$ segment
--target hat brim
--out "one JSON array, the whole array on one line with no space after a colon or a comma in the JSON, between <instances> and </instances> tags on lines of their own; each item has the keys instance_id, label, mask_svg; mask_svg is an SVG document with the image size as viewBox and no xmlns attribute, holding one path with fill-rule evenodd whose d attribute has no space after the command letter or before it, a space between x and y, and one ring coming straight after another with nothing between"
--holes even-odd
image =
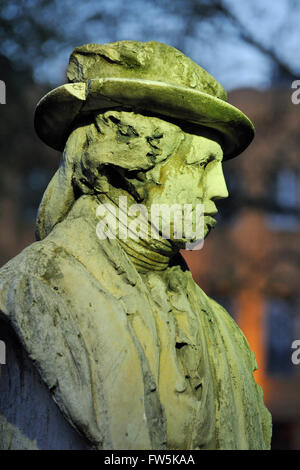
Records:
<instances>
[{"instance_id":1,"label":"hat brim","mask_svg":"<svg viewBox=\"0 0 300 470\"><path fill-rule=\"evenodd\" d=\"M78 117L87 115L93 112L123 106L131 108L135 111L145 111L206 127L211 128L219 132L222 136L224 159L229 159L235 157L245 150L254 137L254 127L252 123L239 109L220 99L208 94L187 87L172 85L163 82L146 80L117 78L96 79L90 80L86 83L81 82L65 84L51 91L41 99L36 108L34 123L37 134L45 143L56 150L62 151L69 135Z\"/></svg>"}]
</instances>

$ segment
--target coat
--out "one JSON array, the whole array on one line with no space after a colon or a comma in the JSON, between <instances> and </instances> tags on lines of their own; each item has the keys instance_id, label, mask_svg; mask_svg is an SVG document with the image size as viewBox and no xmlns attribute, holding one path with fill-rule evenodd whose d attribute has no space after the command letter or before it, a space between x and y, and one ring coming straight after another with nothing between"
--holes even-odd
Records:
<instances>
[{"instance_id":1,"label":"coat","mask_svg":"<svg viewBox=\"0 0 300 470\"><path fill-rule=\"evenodd\" d=\"M16 334L30 361L62 416L75 434L73 448L81 448L75 437L81 435L91 449L269 449L271 436L271 417L264 404L262 390L255 382L253 372L257 367L254 355L245 337L235 322L222 306L206 295L194 281L189 270L184 270L181 263L175 262L163 272L139 273L116 239L99 241L95 235L96 219L96 202L88 195L78 199L65 219L56 225L52 231L44 240L34 243L5 265L0 272L0 307L2 315ZM5 404L2 403L0 434L10 425L5 417ZM30 436L39 449L38 436ZM47 421L42 414L34 420ZM11 434L19 432L17 425Z\"/></svg>"}]
</instances>

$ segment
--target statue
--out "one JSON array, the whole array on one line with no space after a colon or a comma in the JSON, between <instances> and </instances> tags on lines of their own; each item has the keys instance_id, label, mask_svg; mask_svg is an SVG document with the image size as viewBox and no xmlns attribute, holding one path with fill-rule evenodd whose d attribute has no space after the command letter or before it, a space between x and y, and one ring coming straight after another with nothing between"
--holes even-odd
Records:
<instances>
[{"instance_id":1,"label":"statue","mask_svg":"<svg viewBox=\"0 0 300 470\"><path fill-rule=\"evenodd\" d=\"M226 102L226 92L212 76L176 49L157 42L122 41L103 45L91 44L76 48L71 55L67 75L70 82L48 93L38 104L35 117L36 132L45 143L63 152L61 164L46 190L40 205L36 225L37 241L5 265L0 272L0 301L1 317L14 332L28 361L42 380L43 394L48 393L56 411L42 412L25 425L21 418L12 423L7 406L0 400L0 438L10 432L10 448L56 448L50 436L41 444L33 422L38 420L42 435L50 414L60 412L60 419L71 426L63 431L71 436L69 448L114 449L269 449L271 436L271 417L263 402L262 391L252 376L257 363L242 332L227 312L196 285L178 250L198 240L175 236L174 221L168 238L158 229L155 237L104 236L99 235L99 206L118 208L120 198L125 198L128 204L142 204L149 212L154 204L191 204L193 221L197 202L204 206L204 237L215 226L216 201L228 195L221 162L239 155L250 143L254 135L253 125L243 113ZM140 224L140 235L153 225L151 217ZM122 224L120 212L111 210L111 220ZM6 390L6 404L10 392Z\"/></svg>"}]
</instances>

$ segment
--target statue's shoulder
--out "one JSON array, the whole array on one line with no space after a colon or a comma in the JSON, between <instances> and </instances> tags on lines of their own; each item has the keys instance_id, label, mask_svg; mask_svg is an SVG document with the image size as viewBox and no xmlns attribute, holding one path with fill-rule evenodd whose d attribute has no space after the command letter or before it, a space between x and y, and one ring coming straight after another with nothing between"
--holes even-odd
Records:
<instances>
[{"instance_id":1,"label":"statue's shoulder","mask_svg":"<svg viewBox=\"0 0 300 470\"><path fill-rule=\"evenodd\" d=\"M210 307L213 313L214 317L219 324L223 326L226 331L227 335L231 338L233 344L241 351L247 354L249 361L251 362L252 370L257 370L257 365L254 353L250 348L250 346L246 337L234 319L228 311L219 303L211 297L207 296Z\"/></svg>"},{"instance_id":2,"label":"statue's shoulder","mask_svg":"<svg viewBox=\"0 0 300 470\"><path fill-rule=\"evenodd\" d=\"M244 334L234 319L226 309L219 303L211 297L206 294L199 286L195 284L196 295L197 295L199 315L205 318L207 326L210 330L214 331L214 334L221 338L226 347L227 351L240 355L247 364L251 372L257 370L257 364L255 356L249 345L248 341Z\"/></svg>"},{"instance_id":3,"label":"statue's shoulder","mask_svg":"<svg viewBox=\"0 0 300 470\"><path fill-rule=\"evenodd\" d=\"M56 244L47 240L34 243L26 248L20 253L3 266L0 270L0 307L1 317L8 321L21 338L26 339L33 337L40 332L41 325L44 324L45 330L49 332L50 324L45 324L58 315L62 316L60 312L65 313L63 318L67 316L69 310L66 297L59 292L57 286L59 286L63 275L61 268L63 264L63 258L66 256ZM55 326L51 324L51 329Z\"/></svg>"},{"instance_id":4,"label":"statue's shoulder","mask_svg":"<svg viewBox=\"0 0 300 470\"><path fill-rule=\"evenodd\" d=\"M51 258L51 254L45 249L45 242L36 242L29 246L1 267L0 272L0 308L4 314L7 313L5 305L8 296L12 297L12 291L17 292L21 282L25 288L26 279L32 276L38 278L44 269L43 268Z\"/></svg>"},{"instance_id":5,"label":"statue's shoulder","mask_svg":"<svg viewBox=\"0 0 300 470\"><path fill-rule=\"evenodd\" d=\"M78 278L78 280L84 277L89 276L89 272L74 254L69 252L65 246L57 243L51 239L47 239L33 243L5 264L0 270L0 310L2 306L1 302L9 290L13 289L15 293L21 289L28 292L29 285L33 283L40 286L44 285L56 290L56 285L61 284L63 279L66 275L65 271L72 270L72 274L74 279Z\"/></svg>"},{"instance_id":6,"label":"statue's shoulder","mask_svg":"<svg viewBox=\"0 0 300 470\"><path fill-rule=\"evenodd\" d=\"M7 280L12 277L15 278L22 275L31 275L37 277L43 277L46 267L47 269L48 264L56 258L60 251L56 244L50 241L44 240L33 243L24 249L17 255L0 268L0 287Z\"/></svg>"},{"instance_id":7,"label":"statue's shoulder","mask_svg":"<svg viewBox=\"0 0 300 470\"><path fill-rule=\"evenodd\" d=\"M8 303L12 305L20 300L20 296L24 297L25 293L30 294L30 283L41 284L46 283L49 277L59 276L59 259L61 255L57 246L52 242L45 240L46 241L35 242L26 248L16 256L6 263L0 270L0 309L5 314L9 313Z\"/></svg>"},{"instance_id":8,"label":"statue's shoulder","mask_svg":"<svg viewBox=\"0 0 300 470\"><path fill-rule=\"evenodd\" d=\"M245 335L230 313L220 304L215 300L209 297L209 300L211 307L215 313L215 314L224 325L228 333L239 354L243 354L245 358L249 362L252 372L257 371L258 367L255 355L251 348L247 339Z\"/></svg>"}]
</instances>

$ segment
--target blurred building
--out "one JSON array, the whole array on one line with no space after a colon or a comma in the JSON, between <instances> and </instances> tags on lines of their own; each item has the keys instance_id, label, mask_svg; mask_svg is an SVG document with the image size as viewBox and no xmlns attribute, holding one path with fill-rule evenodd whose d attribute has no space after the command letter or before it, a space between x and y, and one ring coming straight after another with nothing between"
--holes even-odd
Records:
<instances>
[{"instance_id":1,"label":"blurred building","mask_svg":"<svg viewBox=\"0 0 300 470\"><path fill-rule=\"evenodd\" d=\"M258 370L255 374L256 380L263 386L265 401L273 416L273 448L300 449L300 366L292 364L292 342L300 337L300 292L299 288L300 270L300 137L299 133L300 107L292 104L289 91L276 90L265 92L250 90L240 90L231 94L229 101L244 111L254 121L257 131L256 138L250 147L243 155L224 164L224 170L230 194L229 199L216 203L220 209L219 223L205 242L202 250L184 253L196 282L211 296L220 302L233 316L245 334L257 358ZM1 152L8 164L2 165L0 201L0 263L4 264L34 240L34 215L46 185L58 164L58 154L48 149L35 137L32 125L34 105L43 92L30 86L24 92L24 104L22 118L16 104L15 117L7 116L2 125ZM19 123L12 135L3 136L3 132L11 128L12 119ZM13 112L11 105L5 112Z\"/></svg>"},{"instance_id":2,"label":"blurred building","mask_svg":"<svg viewBox=\"0 0 300 470\"><path fill-rule=\"evenodd\" d=\"M254 122L256 129L256 138L248 150L241 156L223 165L230 195L229 200L216 202L220 210L219 223L207 239L202 250L184 253L196 281L208 294L219 301L233 316L243 331L256 355L258 366L254 376L263 389L265 402L273 415L273 449L300 449L300 365L293 365L291 358L294 351L291 347L294 340L300 339L300 145L300 106L292 105L290 91L275 90L266 92L250 90L240 90L231 94L230 102L244 111Z\"/></svg>"}]
</instances>

